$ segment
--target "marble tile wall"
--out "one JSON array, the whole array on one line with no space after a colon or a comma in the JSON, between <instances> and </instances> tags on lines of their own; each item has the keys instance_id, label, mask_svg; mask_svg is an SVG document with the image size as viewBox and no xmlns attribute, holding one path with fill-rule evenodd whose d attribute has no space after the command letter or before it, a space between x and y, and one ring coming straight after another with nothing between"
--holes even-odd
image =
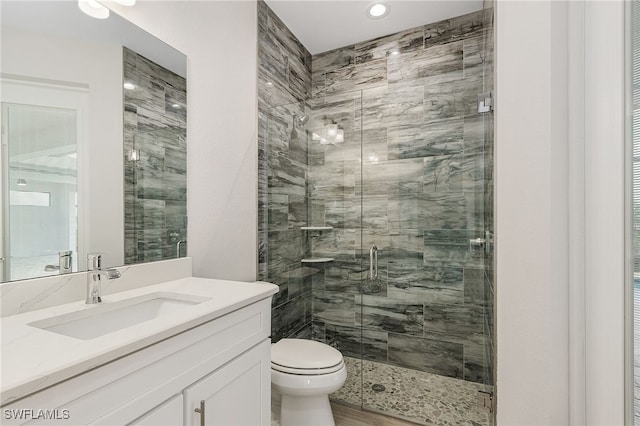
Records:
<instances>
[{"instance_id":1,"label":"marble tile wall","mask_svg":"<svg viewBox=\"0 0 640 426\"><path fill-rule=\"evenodd\" d=\"M308 164L307 137L303 126L294 125L294 115L305 115L305 100L309 97L311 89L311 55L267 5L260 0L258 4L258 109L259 125L258 129L259 179L258 200L259 222L259 279L279 285L280 291L273 297L272 338L274 342L284 337L311 335L311 300L312 277L316 269L300 262L309 255L309 246L306 233L299 228L308 224L308 203L307 190Z\"/></svg>"},{"instance_id":2,"label":"marble tile wall","mask_svg":"<svg viewBox=\"0 0 640 426\"><path fill-rule=\"evenodd\" d=\"M130 264L176 258L178 241L186 240L187 215L186 204L186 80L129 49L123 47L124 69L124 81L134 83L136 88L132 90L124 90L124 160L125 186L124 190L125 220L125 264ZM135 150L139 158L132 160L131 153ZM184 244L181 248L181 256L186 255Z\"/></svg>"},{"instance_id":3,"label":"marble tile wall","mask_svg":"<svg viewBox=\"0 0 640 426\"><path fill-rule=\"evenodd\" d=\"M315 224L332 226L334 230L311 234L308 249L313 257L335 258L312 275L312 337L338 346L346 355L492 385L491 358L493 288L491 270L484 267L493 260L481 250L470 246L469 239L485 238L485 230L492 232L492 135L487 133L491 117L477 113L478 95L491 89L492 69L490 42L493 33L486 12L481 11L315 55L312 59L311 98L308 102L311 132L333 122L345 131L345 143L338 145L309 144L308 173L309 216ZM368 279L368 249L373 243L379 248L379 277L375 280Z\"/></svg>"}]
</instances>

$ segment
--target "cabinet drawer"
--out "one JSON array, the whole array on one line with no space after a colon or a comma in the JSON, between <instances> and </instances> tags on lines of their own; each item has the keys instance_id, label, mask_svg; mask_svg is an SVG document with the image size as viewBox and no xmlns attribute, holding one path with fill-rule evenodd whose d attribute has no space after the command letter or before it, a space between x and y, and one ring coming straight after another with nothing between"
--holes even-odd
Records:
<instances>
[{"instance_id":1,"label":"cabinet drawer","mask_svg":"<svg viewBox=\"0 0 640 426\"><path fill-rule=\"evenodd\" d=\"M265 299L165 340L23 399L3 408L18 409L68 409L72 424L96 424L103 425L124 424L132 421L183 390L183 389L268 337L270 333L270 299ZM19 421L6 421L5 425L26 424ZM46 421L33 421L27 424L47 424Z\"/></svg>"}]
</instances>

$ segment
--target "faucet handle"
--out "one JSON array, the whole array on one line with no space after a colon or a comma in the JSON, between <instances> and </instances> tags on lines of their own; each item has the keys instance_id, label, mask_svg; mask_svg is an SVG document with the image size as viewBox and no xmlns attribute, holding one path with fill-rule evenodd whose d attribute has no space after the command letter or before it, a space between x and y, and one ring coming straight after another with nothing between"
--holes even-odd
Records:
<instances>
[{"instance_id":1,"label":"faucet handle","mask_svg":"<svg viewBox=\"0 0 640 426\"><path fill-rule=\"evenodd\" d=\"M102 267L102 253L92 253L87 255L87 270L100 270Z\"/></svg>"}]
</instances>

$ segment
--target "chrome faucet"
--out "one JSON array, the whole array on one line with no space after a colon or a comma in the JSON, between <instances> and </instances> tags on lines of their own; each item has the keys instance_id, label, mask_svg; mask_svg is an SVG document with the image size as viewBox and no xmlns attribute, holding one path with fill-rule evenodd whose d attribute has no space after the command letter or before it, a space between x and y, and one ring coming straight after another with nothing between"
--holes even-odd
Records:
<instances>
[{"instance_id":1,"label":"chrome faucet","mask_svg":"<svg viewBox=\"0 0 640 426\"><path fill-rule=\"evenodd\" d=\"M101 302L101 283L102 277L107 280L120 278L121 274L117 269L109 268L111 269L102 270L102 254L89 254L87 257L87 294L85 302L87 304L96 304Z\"/></svg>"}]
</instances>

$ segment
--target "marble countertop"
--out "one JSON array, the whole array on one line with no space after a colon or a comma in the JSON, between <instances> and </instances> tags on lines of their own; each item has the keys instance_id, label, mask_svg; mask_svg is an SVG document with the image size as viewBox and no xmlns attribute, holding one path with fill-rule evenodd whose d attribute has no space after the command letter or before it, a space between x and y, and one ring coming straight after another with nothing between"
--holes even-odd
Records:
<instances>
[{"instance_id":1,"label":"marble countertop","mask_svg":"<svg viewBox=\"0 0 640 426\"><path fill-rule=\"evenodd\" d=\"M69 378L88 371L114 359L123 356L258 301L269 297L278 291L278 286L266 283L248 283L190 277L103 296L101 304L87 305L80 301L6 317L0 319L0 405L4 405ZM52 317L90 309L156 292L169 292L187 296L209 298L204 302L89 340L81 340L31 326L30 323Z\"/></svg>"}]
</instances>

